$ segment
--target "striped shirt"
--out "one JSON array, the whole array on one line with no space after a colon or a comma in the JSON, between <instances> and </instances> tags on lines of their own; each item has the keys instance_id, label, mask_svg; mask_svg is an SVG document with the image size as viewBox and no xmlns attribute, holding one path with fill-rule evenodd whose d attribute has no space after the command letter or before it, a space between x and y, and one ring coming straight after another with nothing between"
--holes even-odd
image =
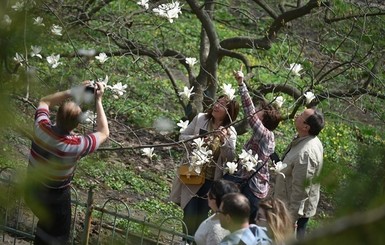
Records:
<instances>
[{"instance_id":1,"label":"striped shirt","mask_svg":"<svg viewBox=\"0 0 385 245\"><path fill-rule=\"evenodd\" d=\"M243 83L239 88L240 93L243 107L246 117L247 116L249 124L253 132L251 137L244 146L244 149L247 151L251 149L254 155L257 154L259 159L266 163L252 179L249 183L249 187L256 197L260 198L264 198L267 196L269 189L269 165L268 167L269 156L274 152L275 148L275 143L274 136L273 132L267 129L262 123L257 114L258 110L256 110L251 98L249 95L246 85ZM241 174L242 178L247 178L253 173L242 170Z\"/></svg>"},{"instance_id":2,"label":"striped shirt","mask_svg":"<svg viewBox=\"0 0 385 245\"><path fill-rule=\"evenodd\" d=\"M64 188L70 185L76 166L77 161L88 154L93 152L99 147L100 143L95 134L93 133L86 135L77 135L60 132L59 128L52 124L49 118L49 109L45 104L36 110L33 140L29 158L29 176L37 178L45 186L49 188L56 189Z\"/></svg>"}]
</instances>

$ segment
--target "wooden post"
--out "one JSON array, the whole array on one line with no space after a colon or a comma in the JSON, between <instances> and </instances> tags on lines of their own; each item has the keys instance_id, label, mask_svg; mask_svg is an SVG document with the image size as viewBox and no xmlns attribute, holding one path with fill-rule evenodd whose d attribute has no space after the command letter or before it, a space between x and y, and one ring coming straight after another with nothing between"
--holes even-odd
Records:
<instances>
[{"instance_id":1,"label":"wooden post","mask_svg":"<svg viewBox=\"0 0 385 245\"><path fill-rule=\"evenodd\" d=\"M88 245L89 243L89 237L90 233L91 223L93 208L93 187L90 187L88 191L87 206L85 216L84 225L84 229L82 239L81 245Z\"/></svg>"}]
</instances>

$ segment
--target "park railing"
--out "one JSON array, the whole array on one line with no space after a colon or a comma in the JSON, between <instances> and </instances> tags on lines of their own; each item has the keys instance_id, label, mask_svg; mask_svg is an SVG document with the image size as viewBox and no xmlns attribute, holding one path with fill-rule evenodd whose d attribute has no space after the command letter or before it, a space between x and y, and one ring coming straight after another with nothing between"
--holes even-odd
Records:
<instances>
[{"instance_id":1,"label":"park railing","mask_svg":"<svg viewBox=\"0 0 385 245\"><path fill-rule=\"evenodd\" d=\"M125 202L119 199L113 198L108 198L100 204L96 204L94 200L95 189L89 188L86 201L80 200L78 193L73 187L71 191L72 201L72 211L71 244L91 245L98 244L133 244L137 245L174 244L181 244L184 239L189 242L193 241L193 237L187 235L183 230L187 230L185 223L180 219L175 217L169 217L159 220L155 223L151 222L144 213L132 211ZM0 243L5 244L32 244L37 221L36 218L25 204L23 199L22 190L16 178L16 173L10 168L4 168L0 170L0 193L2 193L0 199Z\"/></svg>"}]
</instances>

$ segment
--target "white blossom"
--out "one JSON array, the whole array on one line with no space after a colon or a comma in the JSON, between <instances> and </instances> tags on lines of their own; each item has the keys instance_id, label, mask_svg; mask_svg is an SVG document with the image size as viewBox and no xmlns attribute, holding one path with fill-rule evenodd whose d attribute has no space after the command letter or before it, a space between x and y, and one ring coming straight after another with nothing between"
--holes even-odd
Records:
<instances>
[{"instance_id":1,"label":"white blossom","mask_svg":"<svg viewBox=\"0 0 385 245\"><path fill-rule=\"evenodd\" d=\"M43 22L43 18L39 16L37 17L32 19L34 20L33 24L36 25L41 26L45 26L45 24Z\"/></svg>"},{"instance_id":2,"label":"white blossom","mask_svg":"<svg viewBox=\"0 0 385 245\"><path fill-rule=\"evenodd\" d=\"M316 98L313 92L308 91L308 93L307 91L304 95L306 99L306 104L310 104L312 100Z\"/></svg>"},{"instance_id":3,"label":"white blossom","mask_svg":"<svg viewBox=\"0 0 385 245\"><path fill-rule=\"evenodd\" d=\"M179 92L179 95L182 96L187 97L185 98L189 99L191 95L195 94L196 93L192 92L194 88L194 86L190 89L186 86L185 85L183 92Z\"/></svg>"},{"instance_id":4,"label":"white blossom","mask_svg":"<svg viewBox=\"0 0 385 245\"><path fill-rule=\"evenodd\" d=\"M178 18L178 15L181 14L181 7L179 2L177 0L176 2L161 4L156 8L153 9L153 11L156 15L167 18L171 24L172 22L173 24L173 19Z\"/></svg>"},{"instance_id":5,"label":"white blossom","mask_svg":"<svg viewBox=\"0 0 385 245\"><path fill-rule=\"evenodd\" d=\"M119 96L122 96L126 91L127 86L126 84L124 85L120 82L118 82L118 83L112 86L111 89L113 92Z\"/></svg>"},{"instance_id":6,"label":"white blossom","mask_svg":"<svg viewBox=\"0 0 385 245\"><path fill-rule=\"evenodd\" d=\"M251 148L247 151L246 152L243 148L242 150L242 152L239 156L240 161L242 166L248 171L254 170L254 167L258 165L257 164L262 162L262 161L258 159L258 154L253 155L252 152Z\"/></svg>"},{"instance_id":7,"label":"white blossom","mask_svg":"<svg viewBox=\"0 0 385 245\"><path fill-rule=\"evenodd\" d=\"M8 15L4 15L2 19L1 24L4 26L10 26L12 24L12 20Z\"/></svg>"},{"instance_id":8,"label":"white blossom","mask_svg":"<svg viewBox=\"0 0 385 245\"><path fill-rule=\"evenodd\" d=\"M142 155L148 157L149 159L153 159L151 158L154 157L156 154L153 153L154 149L153 147L151 148L144 148L140 151L142 151Z\"/></svg>"},{"instance_id":9,"label":"white blossom","mask_svg":"<svg viewBox=\"0 0 385 245\"><path fill-rule=\"evenodd\" d=\"M51 32L55 35L62 36L62 32L63 28L61 26L53 24L51 27Z\"/></svg>"},{"instance_id":10,"label":"white blossom","mask_svg":"<svg viewBox=\"0 0 385 245\"><path fill-rule=\"evenodd\" d=\"M278 96L274 99L273 103L279 108L281 108L284 102L284 100L282 96Z\"/></svg>"},{"instance_id":11,"label":"white blossom","mask_svg":"<svg viewBox=\"0 0 385 245\"><path fill-rule=\"evenodd\" d=\"M24 60L25 62L24 56L22 54L16 53L14 58L13 58L16 62L16 63L21 65L22 67L23 65Z\"/></svg>"},{"instance_id":12,"label":"white blossom","mask_svg":"<svg viewBox=\"0 0 385 245\"><path fill-rule=\"evenodd\" d=\"M88 110L84 112L79 115L79 122L84 123L95 123L96 121L96 113L95 113L92 111Z\"/></svg>"},{"instance_id":13,"label":"white blossom","mask_svg":"<svg viewBox=\"0 0 385 245\"><path fill-rule=\"evenodd\" d=\"M293 63L291 63L289 68L287 69L291 71L294 75L298 76L302 75L300 73L300 71L303 69L301 64Z\"/></svg>"},{"instance_id":14,"label":"white blossom","mask_svg":"<svg viewBox=\"0 0 385 245\"><path fill-rule=\"evenodd\" d=\"M228 170L229 174L234 174L237 170L238 164L234 162L227 162L226 164L227 168L226 169Z\"/></svg>"},{"instance_id":15,"label":"white blossom","mask_svg":"<svg viewBox=\"0 0 385 245\"><path fill-rule=\"evenodd\" d=\"M187 64L191 67L193 66L197 63L197 59L193 57L188 57L185 59Z\"/></svg>"},{"instance_id":16,"label":"white blossom","mask_svg":"<svg viewBox=\"0 0 385 245\"><path fill-rule=\"evenodd\" d=\"M109 58L104 52L103 53L99 53L99 55L94 57L102 64L104 64Z\"/></svg>"},{"instance_id":17,"label":"white blossom","mask_svg":"<svg viewBox=\"0 0 385 245\"><path fill-rule=\"evenodd\" d=\"M52 68L56 68L57 67L61 64L63 63L61 62L59 62L60 56L60 54L56 55L52 54L52 55L47 57L46 59L49 64L50 64Z\"/></svg>"},{"instance_id":18,"label":"white blossom","mask_svg":"<svg viewBox=\"0 0 385 245\"><path fill-rule=\"evenodd\" d=\"M274 167L272 167L269 169L275 171L275 173L280 174L285 178L285 176L281 171L288 166L287 165L287 164L280 161L276 163L274 161L273 163Z\"/></svg>"},{"instance_id":19,"label":"white blossom","mask_svg":"<svg viewBox=\"0 0 385 245\"><path fill-rule=\"evenodd\" d=\"M247 161L242 163L243 168L247 169L245 170L248 171L253 171L251 170L255 171L254 168L256 165L254 162L250 161Z\"/></svg>"},{"instance_id":20,"label":"white blossom","mask_svg":"<svg viewBox=\"0 0 385 245\"><path fill-rule=\"evenodd\" d=\"M184 121L180 120L178 124L177 122L177 126L181 127L180 128L180 132L184 131L187 127L189 123L189 120Z\"/></svg>"},{"instance_id":21,"label":"white blossom","mask_svg":"<svg viewBox=\"0 0 385 245\"><path fill-rule=\"evenodd\" d=\"M235 96L235 89L233 89L231 84L223 84L222 89L227 96L230 100L233 100Z\"/></svg>"},{"instance_id":22,"label":"white blossom","mask_svg":"<svg viewBox=\"0 0 385 245\"><path fill-rule=\"evenodd\" d=\"M22 11L24 7L24 2L22 1L18 2L17 2L13 5L11 7L14 11L19 12L17 11Z\"/></svg>"},{"instance_id":23,"label":"white blossom","mask_svg":"<svg viewBox=\"0 0 385 245\"><path fill-rule=\"evenodd\" d=\"M141 0L137 2L137 4L143 7L147 10L149 7L148 1L149 2L148 0Z\"/></svg>"},{"instance_id":24,"label":"white blossom","mask_svg":"<svg viewBox=\"0 0 385 245\"><path fill-rule=\"evenodd\" d=\"M32 46L31 44L31 51L30 53L31 57L35 57L35 56L40 58L41 59L42 59L42 55L40 53L42 49L42 47L38 46Z\"/></svg>"}]
</instances>

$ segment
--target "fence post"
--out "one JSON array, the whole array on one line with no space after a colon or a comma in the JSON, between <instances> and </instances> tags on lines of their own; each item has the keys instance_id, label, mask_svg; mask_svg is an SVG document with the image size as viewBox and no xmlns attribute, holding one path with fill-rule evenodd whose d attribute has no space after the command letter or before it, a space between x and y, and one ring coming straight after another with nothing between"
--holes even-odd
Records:
<instances>
[{"instance_id":1,"label":"fence post","mask_svg":"<svg viewBox=\"0 0 385 245\"><path fill-rule=\"evenodd\" d=\"M93 187L90 187L88 191L87 204L85 217L84 224L84 229L82 237L82 241L81 244L84 245L88 245L89 241L89 237L90 233L91 222L93 207Z\"/></svg>"}]
</instances>

